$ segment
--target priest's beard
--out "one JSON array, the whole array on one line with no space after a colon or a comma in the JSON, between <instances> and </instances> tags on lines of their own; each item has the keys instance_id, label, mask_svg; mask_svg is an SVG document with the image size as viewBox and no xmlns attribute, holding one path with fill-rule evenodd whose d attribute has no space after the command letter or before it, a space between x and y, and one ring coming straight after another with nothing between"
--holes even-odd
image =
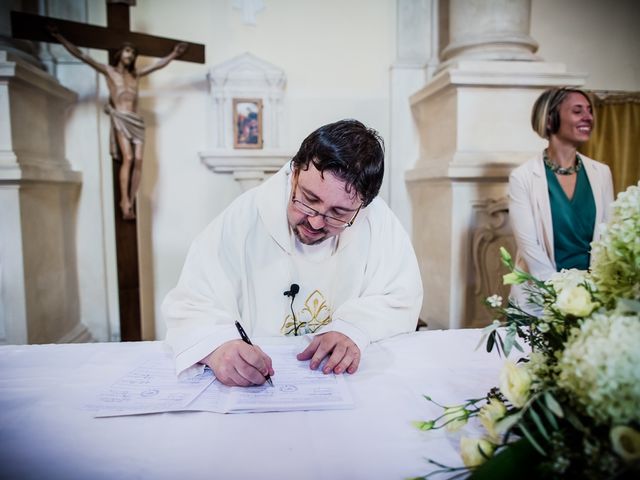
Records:
<instances>
[{"instance_id":1,"label":"priest's beard","mask_svg":"<svg viewBox=\"0 0 640 480\"><path fill-rule=\"evenodd\" d=\"M292 228L294 234L298 240L302 243L306 245L316 245L326 240L330 236L328 231L324 228L318 229L314 229L308 222L303 220ZM301 226L309 230L315 234L323 234L317 238L308 238L303 237L305 231L301 231Z\"/></svg>"}]
</instances>

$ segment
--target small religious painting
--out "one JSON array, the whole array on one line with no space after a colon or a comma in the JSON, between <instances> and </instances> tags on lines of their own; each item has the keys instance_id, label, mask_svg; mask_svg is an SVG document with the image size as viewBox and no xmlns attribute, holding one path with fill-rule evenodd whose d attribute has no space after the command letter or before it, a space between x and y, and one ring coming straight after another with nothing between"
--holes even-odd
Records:
<instances>
[{"instance_id":1,"label":"small religious painting","mask_svg":"<svg viewBox=\"0 0 640 480\"><path fill-rule=\"evenodd\" d=\"M233 100L234 128L234 148L240 149L245 148L252 148L259 149L263 147L262 118L262 109L263 105L261 99L243 99L237 98Z\"/></svg>"}]
</instances>

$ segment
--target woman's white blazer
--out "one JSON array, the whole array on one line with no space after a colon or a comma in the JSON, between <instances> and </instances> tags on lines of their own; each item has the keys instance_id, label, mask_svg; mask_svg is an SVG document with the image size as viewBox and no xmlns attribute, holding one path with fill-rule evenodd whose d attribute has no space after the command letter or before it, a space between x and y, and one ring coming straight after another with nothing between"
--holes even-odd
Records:
<instances>
[{"instance_id":1,"label":"woman's white blazer","mask_svg":"<svg viewBox=\"0 0 640 480\"><path fill-rule=\"evenodd\" d=\"M509 180L509 217L517 246L516 265L542 280L547 280L556 270L554 251L552 217L542 152L536 157L526 162L512 171ZM596 207L596 214L593 241L599 237L598 224L608 221L610 206L613 200L613 186L610 168L606 165L580 154L591 187Z\"/></svg>"}]
</instances>

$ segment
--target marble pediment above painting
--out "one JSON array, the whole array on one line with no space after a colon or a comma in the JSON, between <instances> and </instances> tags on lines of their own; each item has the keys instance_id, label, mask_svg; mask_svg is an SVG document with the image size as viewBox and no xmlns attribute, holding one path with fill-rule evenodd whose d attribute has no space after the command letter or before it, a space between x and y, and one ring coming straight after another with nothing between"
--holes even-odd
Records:
<instances>
[{"instance_id":1,"label":"marble pediment above painting","mask_svg":"<svg viewBox=\"0 0 640 480\"><path fill-rule=\"evenodd\" d=\"M276 171L292 157L293 153L282 149L284 127L283 123L286 80L284 70L250 53L246 52L211 68L208 74L208 80L211 99L208 120L207 150L199 153L204 165L216 174L231 174L245 189L255 185Z\"/></svg>"},{"instance_id":2,"label":"marble pediment above painting","mask_svg":"<svg viewBox=\"0 0 640 480\"><path fill-rule=\"evenodd\" d=\"M226 87L232 89L237 88L248 87L258 89L266 86L283 91L286 84L286 75L282 69L248 52L245 52L212 68L209 72L209 80L212 88L221 88Z\"/></svg>"}]
</instances>

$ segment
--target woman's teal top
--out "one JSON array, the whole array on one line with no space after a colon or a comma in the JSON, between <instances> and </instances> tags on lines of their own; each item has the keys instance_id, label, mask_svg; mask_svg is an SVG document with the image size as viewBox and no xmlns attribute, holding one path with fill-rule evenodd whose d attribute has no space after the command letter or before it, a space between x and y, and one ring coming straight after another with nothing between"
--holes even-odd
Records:
<instances>
[{"instance_id":1,"label":"woman's teal top","mask_svg":"<svg viewBox=\"0 0 640 480\"><path fill-rule=\"evenodd\" d=\"M577 179L573 197L569 199L565 193L552 170L545 164L545 169L548 187L552 219L554 242L555 261L557 270L574 268L582 270L588 270L590 261L590 246L593 236L596 213L595 203L589 180L584 167L577 172Z\"/></svg>"}]
</instances>

